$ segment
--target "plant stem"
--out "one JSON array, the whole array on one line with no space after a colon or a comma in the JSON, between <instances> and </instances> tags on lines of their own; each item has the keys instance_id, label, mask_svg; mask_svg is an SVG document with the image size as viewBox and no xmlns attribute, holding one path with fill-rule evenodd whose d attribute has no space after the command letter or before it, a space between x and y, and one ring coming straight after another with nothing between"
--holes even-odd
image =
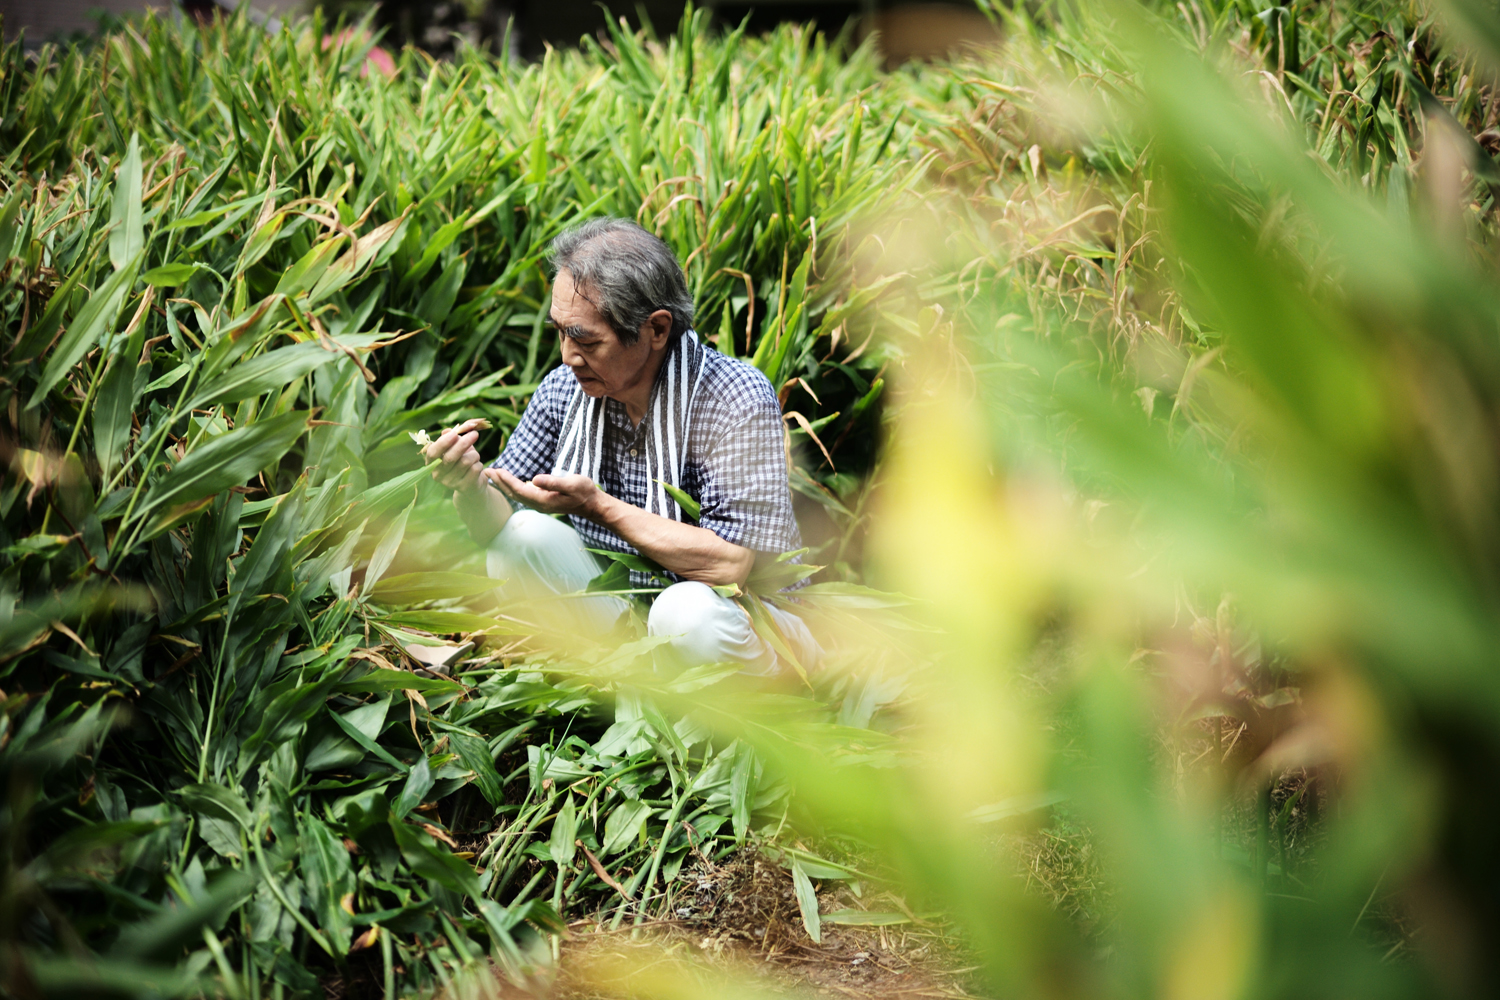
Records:
<instances>
[{"instance_id":1,"label":"plant stem","mask_svg":"<svg viewBox=\"0 0 1500 1000\"><path fill-rule=\"evenodd\" d=\"M652 860L646 880L640 889L639 902L633 924L638 929L644 918L646 902L654 886L667 846L684 804L691 790L690 787L685 787L674 803L666 823L661 841L653 855ZM631 933L633 938L639 934L637 929Z\"/></svg>"}]
</instances>

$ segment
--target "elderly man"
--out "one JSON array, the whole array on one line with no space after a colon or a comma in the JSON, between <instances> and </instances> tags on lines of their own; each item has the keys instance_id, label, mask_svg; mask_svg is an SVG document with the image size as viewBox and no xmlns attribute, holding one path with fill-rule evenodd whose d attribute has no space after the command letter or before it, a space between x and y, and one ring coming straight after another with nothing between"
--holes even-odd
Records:
<instances>
[{"instance_id":1,"label":"elderly man","mask_svg":"<svg viewBox=\"0 0 1500 1000\"><path fill-rule=\"evenodd\" d=\"M703 344L692 328L693 305L680 264L665 243L632 222L605 217L585 223L556 237L549 254L556 271L549 319L559 336L563 364L543 379L500 457L487 468L474 448L478 435L471 422L456 426L428 446L427 457L443 461L433 474L454 491L453 502L477 543L487 546L489 575L505 581L506 596L537 601L580 592L603 568L589 548L640 553L665 568L675 581L656 597L647 620L650 634L667 636L682 665L739 661L749 673L775 673L777 655L752 628L746 611L710 586L745 583L756 561L800 547L784 459L780 405L764 374ZM626 607L612 596L573 596L571 620L602 634ZM793 652L807 666L817 659L818 647L798 616L766 605ZM685 492L701 505L697 525L691 523L664 483ZM649 578L632 571L638 586Z\"/></svg>"}]
</instances>

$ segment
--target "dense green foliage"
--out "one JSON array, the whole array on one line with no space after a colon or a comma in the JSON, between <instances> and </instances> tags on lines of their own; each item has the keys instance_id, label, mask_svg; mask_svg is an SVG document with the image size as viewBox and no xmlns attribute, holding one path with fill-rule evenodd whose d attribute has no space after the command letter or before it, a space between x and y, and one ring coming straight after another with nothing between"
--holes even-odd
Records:
<instances>
[{"instance_id":1,"label":"dense green foliage","mask_svg":"<svg viewBox=\"0 0 1500 1000\"><path fill-rule=\"evenodd\" d=\"M73 53L6 51L0 86L6 479L0 502L7 874L0 918L9 987L63 995L105 976L116 993L315 994L320 975L404 995L494 960L514 975L542 963L561 908L634 923L666 905L679 867L793 827L846 836L960 928L996 995L1221 997L1479 995L1500 978L1482 943L1500 934L1500 872L1489 846L1500 785L1496 684L1496 302L1492 244L1498 118L1489 14L1464 3L1454 25L1419 5L1276 7L1198 2L1155 12L1123 4L1006 14L1004 53L887 73L794 27L761 40L706 35L693 15L665 42L625 32L527 67L403 54L390 80L313 26L271 37L240 21L203 30L146 21ZM661 679L638 636L558 637L488 597L479 565L403 433L483 414L504 434L554 349L541 327L545 240L571 219L605 212L633 216L661 232L686 260L705 335L760 366L782 391L807 510L833 526L812 559L912 595L931 632L870 629L892 600L832 579L808 590L832 654L809 699L749 690L722 668ZM1109 898L1049 909L1012 876L995 831L1049 817L1098 852ZM821 927L813 883L852 880L851 870L786 851L808 935ZM874 462L883 377L900 378L888 453ZM875 731L902 687L899 742ZM855 477L873 469L879 500L872 518Z\"/></svg>"},{"instance_id":2,"label":"dense green foliage","mask_svg":"<svg viewBox=\"0 0 1500 1000\"><path fill-rule=\"evenodd\" d=\"M194 986L204 970L250 988L316 993L316 975L358 976L349 950L405 991L490 953L514 970L525 966L526 921L550 927L565 893L604 890L574 847L574 834L608 861L640 904L619 910L638 921L690 851L743 841L756 811L776 803L773 784L757 796L759 764L700 724L672 727L641 690L618 691L608 673L627 671L650 645L583 647L575 655L596 669L587 680L509 670L535 626L496 617L482 561L428 477L408 433L488 416L497 431L480 445L492 454L557 348L544 328L548 239L571 220L601 213L638 217L668 238L684 259L699 310L699 330L727 353L746 354L782 388L796 441L821 435L857 469L870 461L882 351L859 348L860 319L879 291L852 279L852 221L917 176L906 156L890 155L897 114L867 100L876 71L804 32L710 40L692 15L665 48L621 32L610 52L553 54L541 66L510 67L473 55L452 65L408 51L394 77L362 71L367 48L321 47L316 25L272 37L242 19L204 30L148 18L87 50L3 51L1 105L7 470L3 497L5 765L11 789L4 924L7 940L29 942L10 979L62 994L93 980L125 992ZM820 442L796 484L838 519L853 479L834 472ZM471 659L435 635L485 637L490 647ZM459 677L402 667L462 662ZM84 947L102 956L84 967L63 956ZM483 874L452 852L462 837Z\"/></svg>"}]
</instances>

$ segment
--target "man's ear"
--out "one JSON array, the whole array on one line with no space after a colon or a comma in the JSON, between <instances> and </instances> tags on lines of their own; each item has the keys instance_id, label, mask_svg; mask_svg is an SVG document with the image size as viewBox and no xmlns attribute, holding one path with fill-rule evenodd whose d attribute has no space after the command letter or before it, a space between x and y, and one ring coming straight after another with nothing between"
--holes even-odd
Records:
<instances>
[{"instance_id":1,"label":"man's ear","mask_svg":"<svg viewBox=\"0 0 1500 1000\"><path fill-rule=\"evenodd\" d=\"M641 326L640 332L643 337L649 338L652 349L657 350L664 348L670 339L672 327L672 316L666 309L654 311Z\"/></svg>"}]
</instances>

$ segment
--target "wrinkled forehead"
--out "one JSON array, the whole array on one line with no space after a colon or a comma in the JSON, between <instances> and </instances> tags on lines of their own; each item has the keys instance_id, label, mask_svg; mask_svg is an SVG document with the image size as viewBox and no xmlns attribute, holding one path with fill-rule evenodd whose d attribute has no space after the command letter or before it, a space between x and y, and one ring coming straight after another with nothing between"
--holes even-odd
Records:
<instances>
[{"instance_id":1,"label":"wrinkled forehead","mask_svg":"<svg viewBox=\"0 0 1500 1000\"><path fill-rule=\"evenodd\" d=\"M575 326L599 329L601 333L609 327L595 305L589 288L576 284L568 271L560 270L553 284L549 315L552 321L560 327Z\"/></svg>"}]
</instances>

